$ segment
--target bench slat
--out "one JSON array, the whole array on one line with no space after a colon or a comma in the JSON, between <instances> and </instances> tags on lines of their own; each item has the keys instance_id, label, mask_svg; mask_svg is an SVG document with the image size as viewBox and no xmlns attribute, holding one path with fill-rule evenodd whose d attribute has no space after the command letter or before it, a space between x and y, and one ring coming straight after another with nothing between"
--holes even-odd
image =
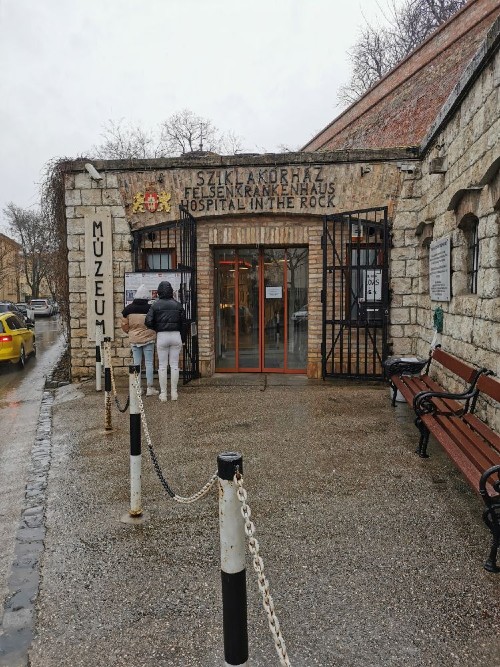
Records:
<instances>
[{"instance_id":1,"label":"bench slat","mask_svg":"<svg viewBox=\"0 0 500 667\"><path fill-rule=\"evenodd\" d=\"M434 436L439 442L451 460L462 473L469 484L476 493L479 494L479 482L481 474L476 467L464 453L457 447L455 442L447 431L443 429L441 425L436 420L431 419L426 425Z\"/></svg>"},{"instance_id":2,"label":"bench slat","mask_svg":"<svg viewBox=\"0 0 500 667\"><path fill-rule=\"evenodd\" d=\"M500 436L494 432L474 414L467 414L462 418L473 430L478 432L500 455Z\"/></svg>"},{"instance_id":3,"label":"bench slat","mask_svg":"<svg viewBox=\"0 0 500 667\"><path fill-rule=\"evenodd\" d=\"M433 350L432 359L436 361L463 379L466 383L471 383L477 370L459 359L439 348Z\"/></svg>"},{"instance_id":4,"label":"bench slat","mask_svg":"<svg viewBox=\"0 0 500 667\"><path fill-rule=\"evenodd\" d=\"M496 401L500 403L500 382L492 377L482 374L479 378L477 385L479 391L486 394L492 398Z\"/></svg>"},{"instance_id":5,"label":"bench slat","mask_svg":"<svg viewBox=\"0 0 500 667\"><path fill-rule=\"evenodd\" d=\"M461 449L465 456L471 460L481 474L485 470L494 465L500 464L500 454L464 423L460 417L448 417L437 415L433 417L435 418L444 430L448 432L455 442L457 447Z\"/></svg>"}]
</instances>

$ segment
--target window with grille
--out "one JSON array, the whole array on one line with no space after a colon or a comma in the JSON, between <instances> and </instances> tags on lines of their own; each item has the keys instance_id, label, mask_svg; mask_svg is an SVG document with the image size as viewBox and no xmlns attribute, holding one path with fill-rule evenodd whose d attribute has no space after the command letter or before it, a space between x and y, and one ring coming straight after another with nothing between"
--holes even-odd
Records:
<instances>
[{"instance_id":1,"label":"window with grille","mask_svg":"<svg viewBox=\"0 0 500 667\"><path fill-rule=\"evenodd\" d=\"M477 294L478 275L479 263L479 247L478 222L476 219L470 226L467 232L468 242L468 259L467 263L468 273L468 286L471 294Z\"/></svg>"}]
</instances>

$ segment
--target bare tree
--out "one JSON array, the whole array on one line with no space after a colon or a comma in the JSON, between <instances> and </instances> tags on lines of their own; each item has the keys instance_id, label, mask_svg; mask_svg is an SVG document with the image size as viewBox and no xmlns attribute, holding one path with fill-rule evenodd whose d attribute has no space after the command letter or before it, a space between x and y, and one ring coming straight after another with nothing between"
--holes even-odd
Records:
<instances>
[{"instance_id":1,"label":"bare tree","mask_svg":"<svg viewBox=\"0 0 500 667\"><path fill-rule=\"evenodd\" d=\"M339 90L338 99L340 104L350 104L354 102L402 60L443 23L465 5L468 0L404 0L398 3L394 0L390 0L384 13L385 25L377 26L367 23L362 29L358 40L349 52L352 67L351 80Z\"/></svg>"},{"instance_id":2,"label":"bare tree","mask_svg":"<svg viewBox=\"0 0 500 667\"><path fill-rule=\"evenodd\" d=\"M110 120L105 124L102 135L103 139L103 143L94 147L93 154L97 157L103 159L142 159L158 157L162 157L162 152L159 139L155 139L153 133L145 131L139 126L127 126L122 119L118 122Z\"/></svg>"},{"instance_id":3,"label":"bare tree","mask_svg":"<svg viewBox=\"0 0 500 667\"><path fill-rule=\"evenodd\" d=\"M210 151L227 154L235 154L242 151L242 139L233 132L222 133L210 120L197 115L187 109L174 114L162 123L158 131L145 130L139 126L127 125L122 118L119 122L109 121L104 127L102 135L104 141L100 145L94 146L91 152L96 157L103 159L141 159L176 156L196 151Z\"/></svg>"},{"instance_id":4,"label":"bare tree","mask_svg":"<svg viewBox=\"0 0 500 667\"><path fill-rule=\"evenodd\" d=\"M3 211L8 221L12 235L20 242L22 251L23 267L27 283L31 291L32 297L38 297L40 293L40 286L47 274L54 248L53 241L52 227L40 212L23 209L10 202Z\"/></svg>"}]
</instances>

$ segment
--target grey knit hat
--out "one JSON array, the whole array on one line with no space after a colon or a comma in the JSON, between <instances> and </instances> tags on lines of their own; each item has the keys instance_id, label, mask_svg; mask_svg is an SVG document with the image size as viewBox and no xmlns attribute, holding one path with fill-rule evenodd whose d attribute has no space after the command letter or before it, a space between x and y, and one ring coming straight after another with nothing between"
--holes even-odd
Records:
<instances>
[{"instance_id":1,"label":"grey knit hat","mask_svg":"<svg viewBox=\"0 0 500 667\"><path fill-rule=\"evenodd\" d=\"M147 289L144 284L141 284L136 290L134 298L137 299L149 299L150 297L150 290Z\"/></svg>"}]
</instances>

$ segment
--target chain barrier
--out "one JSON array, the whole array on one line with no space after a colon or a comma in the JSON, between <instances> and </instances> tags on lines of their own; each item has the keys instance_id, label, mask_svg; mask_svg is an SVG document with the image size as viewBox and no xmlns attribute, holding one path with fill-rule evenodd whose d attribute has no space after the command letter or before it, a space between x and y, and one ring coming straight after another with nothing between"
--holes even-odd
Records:
<instances>
[{"instance_id":1,"label":"chain barrier","mask_svg":"<svg viewBox=\"0 0 500 667\"><path fill-rule=\"evenodd\" d=\"M262 603L268 619L269 626L280 662L283 667L291 667L285 643L275 611L274 604L270 591L269 583L264 573L264 563L262 558L259 553L259 544L255 536L255 524L250 520L251 514L251 510L247 502L247 493L243 486L243 477L240 473L236 473L234 477L234 481L237 487L237 495L238 499L241 503L241 511L245 524L245 533L248 538L248 544L253 563L253 568L257 574L258 586L262 596Z\"/></svg>"},{"instance_id":2,"label":"chain barrier","mask_svg":"<svg viewBox=\"0 0 500 667\"><path fill-rule=\"evenodd\" d=\"M141 394L140 377L136 371L134 374L135 384L141 419L148 448L153 465L161 484L168 495L175 501L181 504L189 504L193 503L207 495L218 479L217 471L200 490L191 496L187 497L179 496L174 492L165 478L161 469L156 453L155 453L148 427Z\"/></svg>"},{"instance_id":3,"label":"chain barrier","mask_svg":"<svg viewBox=\"0 0 500 667\"><path fill-rule=\"evenodd\" d=\"M123 407L120 404L117 394L114 373L112 364L111 349L109 341L105 341L103 344L105 359L105 365L110 369L110 373L112 388L113 396L115 404L120 413L124 413L128 409L130 401L130 396L127 397L125 404Z\"/></svg>"}]
</instances>

